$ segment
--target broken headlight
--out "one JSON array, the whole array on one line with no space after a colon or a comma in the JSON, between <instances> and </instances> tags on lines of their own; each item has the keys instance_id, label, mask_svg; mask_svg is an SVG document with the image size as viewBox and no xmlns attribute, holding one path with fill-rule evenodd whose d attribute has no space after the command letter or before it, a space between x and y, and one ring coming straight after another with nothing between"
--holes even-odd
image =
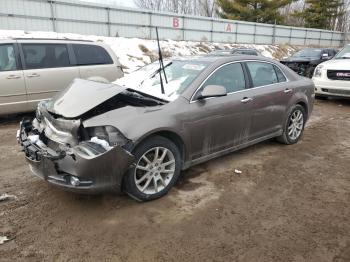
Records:
<instances>
[{"instance_id":1,"label":"broken headlight","mask_svg":"<svg viewBox=\"0 0 350 262\"><path fill-rule=\"evenodd\" d=\"M319 65L315 68L313 77L321 77L322 75L322 70L324 66L323 65Z\"/></svg>"},{"instance_id":2,"label":"broken headlight","mask_svg":"<svg viewBox=\"0 0 350 262\"><path fill-rule=\"evenodd\" d=\"M40 103L39 101L36 111L36 119L39 121L37 122L41 122L43 118L42 111L43 109L46 105L46 101L41 101Z\"/></svg>"},{"instance_id":3,"label":"broken headlight","mask_svg":"<svg viewBox=\"0 0 350 262\"><path fill-rule=\"evenodd\" d=\"M115 145L119 145L122 146L128 143L129 140L116 128L112 126L99 126L97 127L90 127L86 128L87 133L90 139L94 137L96 137L99 139L107 141L111 146Z\"/></svg>"}]
</instances>

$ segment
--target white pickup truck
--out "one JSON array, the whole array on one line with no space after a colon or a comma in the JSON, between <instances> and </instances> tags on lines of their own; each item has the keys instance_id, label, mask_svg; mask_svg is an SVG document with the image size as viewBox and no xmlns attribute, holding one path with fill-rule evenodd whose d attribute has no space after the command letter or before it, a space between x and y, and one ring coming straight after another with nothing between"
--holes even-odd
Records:
<instances>
[{"instance_id":1,"label":"white pickup truck","mask_svg":"<svg viewBox=\"0 0 350 262\"><path fill-rule=\"evenodd\" d=\"M317 66L314 72L313 79L315 86L315 93L316 97L350 97L350 44L344 47L334 58L328 61L322 63Z\"/></svg>"}]
</instances>

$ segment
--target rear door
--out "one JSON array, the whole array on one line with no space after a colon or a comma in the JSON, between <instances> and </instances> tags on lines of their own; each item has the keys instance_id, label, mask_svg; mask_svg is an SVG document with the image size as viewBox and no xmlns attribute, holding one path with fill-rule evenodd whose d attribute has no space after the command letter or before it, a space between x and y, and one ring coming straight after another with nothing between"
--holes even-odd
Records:
<instances>
[{"instance_id":1,"label":"rear door","mask_svg":"<svg viewBox=\"0 0 350 262\"><path fill-rule=\"evenodd\" d=\"M79 67L80 74L81 78L86 79L93 77L101 78L110 82L114 81L121 76L120 67L114 64L114 62L112 58L106 50L102 47L97 45L87 44L72 44L73 50L75 55L76 63Z\"/></svg>"},{"instance_id":2,"label":"rear door","mask_svg":"<svg viewBox=\"0 0 350 262\"><path fill-rule=\"evenodd\" d=\"M23 74L21 67L19 58L17 45L13 41L13 43L0 44L0 115L21 112L26 111L26 95L25 84Z\"/></svg>"},{"instance_id":3,"label":"rear door","mask_svg":"<svg viewBox=\"0 0 350 262\"><path fill-rule=\"evenodd\" d=\"M36 108L38 102L42 100L51 98L53 96L58 92L66 88L71 82L75 78L79 77L79 70L77 66L72 65L68 50L67 44L62 43L20 43L24 71L24 75L26 84L28 101L28 109L31 110Z\"/></svg>"},{"instance_id":4,"label":"rear door","mask_svg":"<svg viewBox=\"0 0 350 262\"><path fill-rule=\"evenodd\" d=\"M289 101L292 97L293 89L287 87L286 84L287 79L280 69L275 64L267 62L257 61L250 61L245 63L250 76L253 102L251 130L251 138L252 140L267 136L277 132L282 129L285 115Z\"/></svg>"},{"instance_id":5,"label":"rear door","mask_svg":"<svg viewBox=\"0 0 350 262\"><path fill-rule=\"evenodd\" d=\"M191 121L187 123L185 128L190 131L191 141L191 152L193 152L192 159L196 159L204 156L222 151L244 143L249 140L249 134L251 114L251 100L249 97L250 90L246 89L245 73L241 63L236 62L221 66L208 77L203 83L192 99L190 106ZM228 93L227 96L202 99L197 99L201 91L206 85L220 85L225 87Z\"/></svg>"}]
</instances>

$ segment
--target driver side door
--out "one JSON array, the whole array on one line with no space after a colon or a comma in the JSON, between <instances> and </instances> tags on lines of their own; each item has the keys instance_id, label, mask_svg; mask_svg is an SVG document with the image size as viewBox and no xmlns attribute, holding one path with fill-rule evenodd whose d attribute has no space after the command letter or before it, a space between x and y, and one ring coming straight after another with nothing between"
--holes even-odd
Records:
<instances>
[{"instance_id":1,"label":"driver side door","mask_svg":"<svg viewBox=\"0 0 350 262\"><path fill-rule=\"evenodd\" d=\"M190 116L185 124L185 129L188 130L190 137L190 156L191 160L199 159L211 155L219 154L234 147L249 141L252 104L249 95L250 90L247 89L246 74L241 63L235 62L220 66L209 75L194 95L190 103ZM216 85L225 86L228 95L219 97L213 97L201 99L200 94L204 87L210 85Z\"/></svg>"}]
</instances>

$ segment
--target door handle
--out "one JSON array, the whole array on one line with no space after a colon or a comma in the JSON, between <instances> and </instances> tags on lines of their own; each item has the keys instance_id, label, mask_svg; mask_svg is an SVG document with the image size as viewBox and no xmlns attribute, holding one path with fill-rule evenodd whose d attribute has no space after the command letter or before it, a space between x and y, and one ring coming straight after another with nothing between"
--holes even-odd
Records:
<instances>
[{"instance_id":1,"label":"door handle","mask_svg":"<svg viewBox=\"0 0 350 262\"><path fill-rule=\"evenodd\" d=\"M30 78L36 77L39 77L40 75L36 73L33 73L28 75L26 76Z\"/></svg>"},{"instance_id":2,"label":"door handle","mask_svg":"<svg viewBox=\"0 0 350 262\"><path fill-rule=\"evenodd\" d=\"M10 75L5 78L10 79L18 79L22 77L18 75L17 75Z\"/></svg>"},{"instance_id":3,"label":"door handle","mask_svg":"<svg viewBox=\"0 0 350 262\"><path fill-rule=\"evenodd\" d=\"M241 101L241 103L247 103L252 101L253 99L248 97L244 97Z\"/></svg>"},{"instance_id":4,"label":"door handle","mask_svg":"<svg viewBox=\"0 0 350 262\"><path fill-rule=\"evenodd\" d=\"M287 94L293 92L291 91L293 90L288 88L284 90L284 93Z\"/></svg>"}]
</instances>

